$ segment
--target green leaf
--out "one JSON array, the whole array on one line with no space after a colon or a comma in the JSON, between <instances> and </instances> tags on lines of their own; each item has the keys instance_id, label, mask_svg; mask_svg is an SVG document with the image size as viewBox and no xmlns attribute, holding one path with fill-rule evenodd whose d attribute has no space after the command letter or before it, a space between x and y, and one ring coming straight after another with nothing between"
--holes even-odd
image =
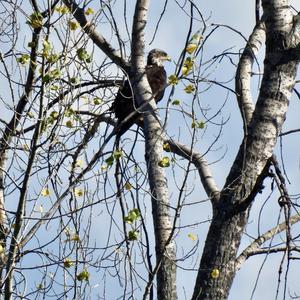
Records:
<instances>
[{"instance_id":1,"label":"green leaf","mask_svg":"<svg viewBox=\"0 0 300 300\"><path fill-rule=\"evenodd\" d=\"M73 85L81 83L80 82L80 78L76 77L71 77L70 79L70 83L73 84Z\"/></svg>"},{"instance_id":2,"label":"green leaf","mask_svg":"<svg viewBox=\"0 0 300 300\"><path fill-rule=\"evenodd\" d=\"M21 57L17 58L17 62L18 62L23 65L29 63L30 57L30 55L28 54L23 54Z\"/></svg>"},{"instance_id":3,"label":"green leaf","mask_svg":"<svg viewBox=\"0 0 300 300\"><path fill-rule=\"evenodd\" d=\"M33 15L32 13L26 23L28 24L35 29L39 28L43 26L43 17L41 13L39 12L34 12Z\"/></svg>"},{"instance_id":4,"label":"green leaf","mask_svg":"<svg viewBox=\"0 0 300 300\"><path fill-rule=\"evenodd\" d=\"M171 85L177 85L179 81L176 75L174 73L172 76L171 74L168 78L168 83Z\"/></svg>"},{"instance_id":5,"label":"green leaf","mask_svg":"<svg viewBox=\"0 0 300 300\"><path fill-rule=\"evenodd\" d=\"M33 48L36 44L33 42L28 42L27 46L30 48Z\"/></svg>"},{"instance_id":6,"label":"green leaf","mask_svg":"<svg viewBox=\"0 0 300 300\"><path fill-rule=\"evenodd\" d=\"M47 83L51 81L52 79L51 75L48 73L46 74L45 74L42 80L44 83Z\"/></svg>"},{"instance_id":7,"label":"green leaf","mask_svg":"<svg viewBox=\"0 0 300 300\"><path fill-rule=\"evenodd\" d=\"M94 105L100 105L102 102L103 101L99 98L97 97L96 96L93 100Z\"/></svg>"},{"instance_id":8,"label":"green leaf","mask_svg":"<svg viewBox=\"0 0 300 300\"><path fill-rule=\"evenodd\" d=\"M180 100L176 99L177 100L173 100L171 104L174 105L180 105Z\"/></svg>"},{"instance_id":9,"label":"green leaf","mask_svg":"<svg viewBox=\"0 0 300 300\"><path fill-rule=\"evenodd\" d=\"M127 223L131 224L139 218L141 217L141 213L140 213L139 209L135 208L135 209L130 210L127 216L125 218L124 216L124 221Z\"/></svg>"},{"instance_id":10,"label":"green leaf","mask_svg":"<svg viewBox=\"0 0 300 300\"><path fill-rule=\"evenodd\" d=\"M204 129L205 127L205 122L204 121L200 121L199 123L198 121L198 126L200 129Z\"/></svg>"},{"instance_id":11,"label":"green leaf","mask_svg":"<svg viewBox=\"0 0 300 300\"><path fill-rule=\"evenodd\" d=\"M50 114L50 115L53 119L57 119L59 115L60 114L56 111L52 111Z\"/></svg>"},{"instance_id":12,"label":"green leaf","mask_svg":"<svg viewBox=\"0 0 300 300\"><path fill-rule=\"evenodd\" d=\"M53 80L58 79L61 75L61 74L60 70L56 68L49 72L44 75L43 79L42 79L44 83L48 83Z\"/></svg>"},{"instance_id":13,"label":"green leaf","mask_svg":"<svg viewBox=\"0 0 300 300\"><path fill-rule=\"evenodd\" d=\"M140 213L139 209L135 208L133 209L128 213L130 213L134 214L136 218L137 218L141 217L141 213Z\"/></svg>"},{"instance_id":14,"label":"green leaf","mask_svg":"<svg viewBox=\"0 0 300 300\"><path fill-rule=\"evenodd\" d=\"M78 273L76 277L78 281L88 281L89 279L90 274L89 273L87 270L85 270L81 271L79 274Z\"/></svg>"},{"instance_id":15,"label":"green leaf","mask_svg":"<svg viewBox=\"0 0 300 300\"><path fill-rule=\"evenodd\" d=\"M64 263L64 267L67 268L69 268L73 266L74 264L74 263L71 259L67 258L68 259L65 259Z\"/></svg>"},{"instance_id":16,"label":"green leaf","mask_svg":"<svg viewBox=\"0 0 300 300\"><path fill-rule=\"evenodd\" d=\"M120 149L116 150L115 150L113 154L113 155L116 160L122 157L123 155L123 151Z\"/></svg>"},{"instance_id":17,"label":"green leaf","mask_svg":"<svg viewBox=\"0 0 300 300\"><path fill-rule=\"evenodd\" d=\"M59 57L58 54L52 54L47 57L47 61L50 63L54 63L58 61Z\"/></svg>"},{"instance_id":18,"label":"green leaf","mask_svg":"<svg viewBox=\"0 0 300 300\"><path fill-rule=\"evenodd\" d=\"M77 55L79 59L79 60L84 61L89 63L90 61L91 63L91 59L90 56L86 50L87 49L81 48L77 50Z\"/></svg>"},{"instance_id":19,"label":"green leaf","mask_svg":"<svg viewBox=\"0 0 300 300\"><path fill-rule=\"evenodd\" d=\"M114 162L114 156L112 155L106 159L105 162L106 162L108 166L112 166Z\"/></svg>"},{"instance_id":20,"label":"green leaf","mask_svg":"<svg viewBox=\"0 0 300 300\"><path fill-rule=\"evenodd\" d=\"M128 239L129 241L133 241L137 240L139 235L138 231L134 230L132 230L128 232Z\"/></svg>"}]
</instances>

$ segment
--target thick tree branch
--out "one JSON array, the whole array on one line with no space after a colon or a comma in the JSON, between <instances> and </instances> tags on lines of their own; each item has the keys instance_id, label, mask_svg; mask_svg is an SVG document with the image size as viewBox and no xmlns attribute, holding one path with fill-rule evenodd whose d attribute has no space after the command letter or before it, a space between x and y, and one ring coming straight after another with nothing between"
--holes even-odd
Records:
<instances>
[{"instance_id":1,"label":"thick tree branch","mask_svg":"<svg viewBox=\"0 0 300 300\"><path fill-rule=\"evenodd\" d=\"M262 45L265 34L265 28L264 23L260 22L255 27L252 33L239 61L235 79L235 88L238 102L244 125L244 129L245 135L247 131L247 127L251 120L254 108L251 91L251 77L253 65L256 56L258 52Z\"/></svg>"},{"instance_id":2,"label":"thick tree branch","mask_svg":"<svg viewBox=\"0 0 300 300\"><path fill-rule=\"evenodd\" d=\"M129 72L129 65L119 54L106 40L100 33L95 30L95 25L88 21L85 16L83 9L79 7L76 1L70 0L63 0L64 4L68 7L73 14L75 18L81 26L84 31L99 48L115 63L127 73Z\"/></svg>"},{"instance_id":3,"label":"thick tree branch","mask_svg":"<svg viewBox=\"0 0 300 300\"><path fill-rule=\"evenodd\" d=\"M288 37L287 42L288 47L292 49L295 48L296 50L300 50L300 12L298 15L294 16L293 21L293 26ZM298 59L300 55L298 52Z\"/></svg>"},{"instance_id":4,"label":"thick tree branch","mask_svg":"<svg viewBox=\"0 0 300 300\"><path fill-rule=\"evenodd\" d=\"M180 143L176 142L172 140L165 141L170 145L170 151L192 162L197 169L199 173L202 183L207 195L212 201L216 201L218 199L220 191L219 190L207 162L201 154Z\"/></svg>"},{"instance_id":5,"label":"thick tree branch","mask_svg":"<svg viewBox=\"0 0 300 300\"><path fill-rule=\"evenodd\" d=\"M289 34L293 25L293 16L288 4L288 0L276 0L272 1L262 0L264 12L263 20L266 26L266 55L264 63L264 71L259 96L245 136L222 191L219 199L213 208L213 219L207 235L193 296L192 300L201 299L226 299L235 274L235 262L237 253L244 230L248 221L249 211L253 200L248 201L257 185L257 181L261 175L273 153L275 145L285 119L290 97L295 83L295 77L299 61L293 56L288 55L288 46ZM219 270L219 277L214 279L210 272L215 269ZM249 203L244 209L236 210L236 204Z\"/></svg>"},{"instance_id":6,"label":"thick tree branch","mask_svg":"<svg viewBox=\"0 0 300 300\"><path fill-rule=\"evenodd\" d=\"M157 300L164 300L176 299L176 266L174 261L176 256L174 243L171 237L172 229L172 224L169 211L169 199L167 182L164 169L159 166L159 161L162 159L163 145L164 140L163 133L156 110L156 106L145 72L144 54L145 40L145 28L147 20L147 16L150 0L137 0L136 3L132 31L132 62L131 60L132 67L131 80L137 104L140 106L146 103L144 115L144 126L147 167L152 200L152 210L156 242L156 261L159 267L157 274Z\"/></svg>"}]
</instances>

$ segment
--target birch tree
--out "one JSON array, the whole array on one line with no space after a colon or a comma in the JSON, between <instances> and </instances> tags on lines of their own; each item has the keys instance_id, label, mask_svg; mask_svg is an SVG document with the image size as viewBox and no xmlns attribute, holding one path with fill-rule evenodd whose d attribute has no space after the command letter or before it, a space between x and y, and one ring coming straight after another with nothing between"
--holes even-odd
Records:
<instances>
[{"instance_id":1,"label":"birch tree","mask_svg":"<svg viewBox=\"0 0 300 300\"><path fill-rule=\"evenodd\" d=\"M283 131L292 94L299 95L295 83L300 54L300 36L299 13L285 0L256 1L255 21L251 35L246 39L240 31L225 24L212 24L206 11L195 1L166 1L160 4L150 0L122 1L79 1L71 0L31 1L27 4L17 0L1 2L0 112L0 290L4 299L62 298L85 299L182 299L182 276L188 277L190 285L185 288L185 299L227 299L239 270L256 255L282 254L278 273L273 271L278 282L274 297L287 297L289 266L296 261L299 250L299 237L291 228L299 222L298 205L299 194L289 195L288 174L284 164L282 138L299 133L298 129ZM173 31L166 34L176 40L177 49L163 49L173 55L170 66L167 92L163 103L156 104L145 72L145 58L151 43L157 43L170 14L181 15L186 31L179 39ZM137 113L142 106L143 128L134 125L120 140L116 139L118 125L110 108L119 89L126 79L131 83ZM241 248L241 241L246 235L253 206L258 204L258 196L278 202L274 219L277 225L248 238L246 247ZM230 117L225 115L229 99L234 100L240 112L241 125L231 125L242 134L235 157L231 162L221 145L223 132L229 131ZM242 51L230 48L211 55L207 49L219 30L226 30L244 42ZM224 183L218 181L213 172L225 160L230 172L222 174ZM218 70L224 63L229 78L222 81ZM221 101L205 101L216 88ZM281 286L284 263L286 263L285 276ZM161 10L156 17L150 9ZM197 235L198 228L207 235ZM293 287L295 298L300 293ZM260 56L265 48L262 65ZM282 158L275 155L279 148ZM289 184L294 189L294 181Z\"/></svg>"}]
</instances>

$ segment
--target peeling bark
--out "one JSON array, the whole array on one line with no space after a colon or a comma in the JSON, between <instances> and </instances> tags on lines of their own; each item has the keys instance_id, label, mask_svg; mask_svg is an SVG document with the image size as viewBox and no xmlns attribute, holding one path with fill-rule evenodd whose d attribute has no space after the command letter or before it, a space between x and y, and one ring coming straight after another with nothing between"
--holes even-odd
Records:
<instances>
[{"instance_id":1,"label":"peeling bark","mask_svg":"<svg viewBox=\"0 0 300 300\"><path fill-rule=\"evenodd\" d=\"M285 119L299 61L298 57L290 55L294 48L299 46L299 37L295 43L295 34L292 38L290 34L298 25L294 23L292 14L288 6L288 1L277 0L273 1L262 1L264 12L263 19L266 25L266 58L264 64L264 72L259 95L252 117L250 96L243 99L248 100L245 112L245 136L222 191L219 200L213 204L213 217L207 237L201 261L194 292L192 299L227 299L236 272L235 263L237 253L244 229L248 220L248 214L252 203L258 191L256 184L263 174L269 160L273 154L273 150ZM215 278L210 274L214 268L220 271L219 276ZM248 87L240 86L244 91ZM243 77L237 80L243 81Z\"/></svg>"},{"instance_id":2,"label":"peeling bark","mask_svg":"<svg viewBox=\"0 0 300 300\"><path fill-rule=\"evenodd\" d=\"M175 246L171 238L172 228L172 224L169 209L169 199L167 182L164 169L160 167L158 163L162 158L163 150L164 134L156 110L156 106L145 71L144 54L144 47L145 43L144 36L144 32L147 20L147 14L150 0L138 0L136 3L132 34L132 71L131 80L136 100L139 105L145 105L143 111L145 142L146 158L152 205L152 212L155 232L157 275L157 300L166 300L177 299L176 286L176 268L175 261L176 255ZM147 297L147 290L145 297Z\"/></svg>"}]
</instances>

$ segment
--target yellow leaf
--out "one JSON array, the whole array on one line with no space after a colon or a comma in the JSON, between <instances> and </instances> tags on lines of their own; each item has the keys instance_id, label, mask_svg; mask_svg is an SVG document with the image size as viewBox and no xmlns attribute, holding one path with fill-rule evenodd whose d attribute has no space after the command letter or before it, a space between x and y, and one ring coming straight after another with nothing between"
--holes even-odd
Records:
<instances>
[{"instance_id":1,"label":"yellow leaf","mask_svg":"<svg viewBox=\"0 0 300 300\"><path fill-rule=\"evenodd\" d=\"M68 128L72 128L73 126L73 122L70 120L68 120L65 124Z\"/></svg>"},{"instance_id":2,"label":"yellow leaf","mask_svg":"<svg viewBox=\"0 0 300 300\"><path fill-rule=\"evenodd\" d=\"M77 275L76 277L78 281L88 281L89 279L90 274L89 273L87 270L84 270L78 274Z\"/></svg>"},{"instance_id":3,"label":"yellow leaf","mask_svg":"<svg viewBox=\"0 0 300 300\"><path fill-rule=\"evenodd\" d=\"M59 115L60 114L56 111L52 111L50 114L50 115L53 119L57 119Z\"/></svg>"},{"instance_id":4,"label":"yellow leaf","mask_svg":"<svg viewBox=\"0 0 300 300\"><path fill-rule=\"evenodd\" d=\"M186 51L190 54L192 54L197 48L197 44L192 43L190 44L186 47Z\"/></svg>"},{"instance_id":5,"label":"yellow leaf","mask_svg":"<svg viewBox=\"0 0 300 300\"><path fill-rule=\"evenodd\" d=\"M71 229L68 227L66 227L64 231L67 237L70 238L71 234Z\"/></svg>"},{"instance_id":6,"label":"yellow leaf","mask_svg":"<svg viewBox=\"0 0 300 300\"><path fill-rule=\"evenodd\" d=\"M128 182L126 182L124 187L125 187L126 190L131 190L132 189L132 185Z\"/></svg>"},{"instance_id":7,"label":"yellow leaf","mask_svg":"<svg viewBox=\"0 0 300 300\"><path fill-rule=\"evenodd\" d=\"M77 188L75 188L74 191L75 196L80 197L81 197L85 194L84 193L83 189Z\"/></svg>"},{"instance_id":8,"label":"yellow leaf","mask_svg":"<svg viewBox=\"0 0 300 300\"><path fill-rule=\"evenodd\" d=\"M0 244L0 254L3 254L5 251L4 247Z\"/></svg>"},{"instance_id":9,"label":"yellow leaf","mask_svg":"<svg viewBox=\"0 0 300 300\"><path fill-rule=\"evenodd\" d=\"M29 146L26 144L24 144L23 147L24 150L29 150Z\"/></svg>"},{"instance_id":10,"label":"yellow leaf","mask_svg":"<svg viewBox=\"0 0 300 300\"><path fill-rule=\"evenodd\" d=\"M177 85L178 84L178 80L177 76L173 74L174 75L170 75L168 78L168 83L171 85Z\"/></svg>"},{"instance_id":11,"label":"yellow leaf","mask_svg":"<svg viewBox=\"0 0 300 300\"><path fill-rule=\"evenodd\" d=\"M194 64L194 60L190 57L187 57L184 62L184 65L189 69L191 69L192 68Z\"/></svg>"},{"instance_id":12,"label":"yellow leaf","mask_svg":"<svg viewBox=\"0 0 300 300\"><path fill-rule=\"evenodd\" d=\"M170 165L170 161L169 157L163 157L158 163L159 166L165 168L165 167L169 167Z\"/></svg>"},{"instance_id":13,"label":"yellow leaf","mask_svg":"<svg viewBox=\"0 0 300 300\"><path fill-rule=\"evenodd\" d=\"M108 167L107 165L103 165L100 167L102 171L106 171Z\"/></svg>"},{"instance_id":14,"label":"yellow leaf","mask_svg":"<svg viewBox=\"0 0 300 300\"><path fill-rule=\"evenodd\" d=\"M194 233L189 233L188 236L192 241L196 241L197 239L197 235L193 234Z\"/></svg>"},{"instance_id":15,"label":"yellow leaf","mask_svg":"<svg viewBox=\"0 0 300 300\"><path fill-rule=\"evenodd\" d=\"M218 269L213 269L211 272L211 277L214 279L218 278L220 273Z\"/></svg>"},{"instance_id":16,"label":"yellow leaf","mask_svg":"<svg viewBox=\"0 0 300 300\"><path fill-rule=\"evenodd\" d=\"M188 74L190 70L185 66L183 66L182 70L182 74L185 75L187 75Z\"/></svg>"},{"instance_id":17,"label":"yellow leaf","mask_svg":"<svg viewBox=\"0 0 300 300\"><path fill-rule=\"evenodd\" d=\"M94 14L94 10L92 8L88 8L85 12L85 15L89 15Z\"/></svg>"},{"instance_id":18,"label":"yellow leaf","mask_svg":"<svg viewBox=\"0 0 300 300\"><path fill-rule=\"evenodd\" d=\"M78 234L74 234L70 239L70 241L74 241L79 242L80 240L80 238Z\"/></svg>"},{"instance_id":19,"label":"yellow leaf","mask_svg":"<svg viewBox=\"0 0 300 300\"><path fill-rule=\"evenodd\" d=\"M76 159L75 167L77 167L82 168L83 166L83 160L79 159L77 161Z\"/></svg>"},{"instance_id":20,"label":"yellow leaf","mask_svg":"<svg viewBox=\"0 0 300 300\"><path fill-rule=\"evenodd\" d=\"M193 35L192 39L194 43L200 43L200 42L203 38L203 36L201 34L197 33Z\"/></svg>"},{"instance_id":21,"label":"yellow leaf","mask_svg":"<svg viewBox=\"0 0 300 300\"><path fill-rule=\"evenodd\" d=\"M163 145L163 150L167 152L170 152L171 150L170 146L168 142L165 142Z\"/></svg>"},{"instance_id":22,"label":"yellow leaf","mask_svg":"<svg viewBox=\"0 0 300 300\"><path fill-rule=\"evenodd\" d=\"M78 27L79 29L79 25L78 22L74 21L72 21L70 20L68 24L70 29L70 30L75 31Z\"/></svg>"},{"instance_id":23,"label":"yellow leaf","mask_svg":"<svg viewBox=\"0 0 300 300\"><path fill-rule=\"evenodd\" d=\"M194 92L195 90L195 88L193 84L190 84L186 86L184 90L187 94L190 94Z\"/></svg>"},{"instance_id":24,"label":"yellow leaf","mask_svg":"<svg viewBox=\"0 0 300 300\"><path fill-rule=\"evenodd\" d=\"M69 12L69 9L65 6L58 6L60 7L56 7L55 10L56 11L61 14L65 14Z\"/></svg>"},{"instance_id":25,"label":"yellow leaf","mask_svg":"<svg viewBox=\"0 0 300 300\"><path fill-rule=\"evenodd\" d=\"M41 195L45 197L50 196L50 190L47 188L45 188L41 191Z\"/></svg>"},{"instance_id":26,"label":"yellow leaf","mask_svg":"<svg viewBox=\"0 0 300 300\"><path fill-rule=\"evenodd\" d=\"M182 74L185 75L187 75L192 69L194 64L194 60L190 57L187 57L184 62L182 70Z\"/></svg>"},{"instance_id":27,"label":"yellow leaf","mask_svg":"<svg viewBox=\"0 0 300 300\"><path fill-rule=\"evenodd\" d=\"M69 268L73 266L74 264L74 263L71 259L67 258L68 259L65 259L64 263L64 267L67 268Z\"/></svg>"},{"instance_id":28,"label":"yellow leaf","mask_svg":"<svg viewBox=\"0 0 300 300\"><path fill-rule=\"evenodd\" d=\"M123 156L123 152L122 149L118 149L114 151L113 155L114 159L118 159L122 157Z\"/></svg>"},{"instance_id":29,"label":"yellow leaf","mask_svg":"<svg viewBox=\"0 0 300 300\"><path fill-rule=\"evenodd\" d=\"M32 118L30 119L34 118L34 114L32 112L28 112L27 114L29 118Z\"/></svg>"},{"instance_id":30,"label":"yellow leaf","mask_svg":"<svg viewBox=\"0 0 300 300\"><path fill-rule=\"evenodd\" d=\"M61 9L61 14L64 14L69 13L69 8L65 6L64 5Z\"/></svg>"}]
</instances>

